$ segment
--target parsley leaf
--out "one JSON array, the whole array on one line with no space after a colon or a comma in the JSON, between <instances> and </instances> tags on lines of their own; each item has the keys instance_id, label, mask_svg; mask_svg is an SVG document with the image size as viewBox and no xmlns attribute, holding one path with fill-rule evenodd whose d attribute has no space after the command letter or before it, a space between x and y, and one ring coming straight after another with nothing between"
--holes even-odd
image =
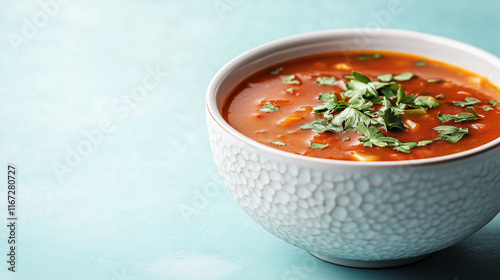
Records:
<instances>
[{"instance_id":1,"label":"parsley leaf","mask_svg":"<svg viewBox=\"0 0 500 280\"><path fill-rule=\"evenodd\" d=\"M484 117L484 116L478 114L473 110L470 108L466 108L467 110L471 112L472 113L459 113L455 115L448 115L450 114L441 115L441 112L438 113L438 118L440 122L447 122L451 120L453 120L457 123L463 122L474 121Z\"/></svg>"},{"instance_id":2,"label":"parsley leaf","mask_svg":"<svg viewBox=\"0 0 500 280\"><path fill-rule=\"evenodd\" d=\"M299 84L301 83L297 80L293 80L295 79L295 75L293 74L291 75L287 76L283 76L282 75L281 80L284 82L288 84Z\"/></svg>"},{"instance_id":3,"label":"parsley leaf","mask_svg":"<svg viewBox=\"0 0 500 280\"><path fill-rule=\"evenodd\" d=\"M335 116L331 123L332 125L337 126L344 127L345 130L352 130L357 128L360 123L366 125L375 124L376 121L360 111L349 107L344 109L341 113Z\"/></svg>"},{"instance_id":4,"label":"parsley leaf","mask_svg":"<svg viewBox=\"0 0 500 280\"><path fill-rule=\"evenodd\" d=\"M422 147L420 146L425 146L434 142L434 140L421 140L423 141L419 141L417 144L417 146Z\"/></svg>"},{"instance_id":5,"label":"parsley leaf","mask_svg":"<svg viewBox=\"0 0 500 280\"><path fill-rule=\"evenodd\" d=\"M282 67L279 67L274 69L270 71L269 70L269 74L273 75L277 75L281 73L283 69Z\"/></svg>"},{"instance_id":6,"label":"parsley leaf","mask_svg":"<svg viewBox=\"0 0 500 280\"><path fill-rule=\"evenodd\" d=\"M474 98L468 97L465 98L466 101L464 102L461 101L457 102L453 102L453 105L456 106L473 106L479 103L480 101Z\"/></svg>"},{"instance_id":7,"label":"parsley leaf","mask_svg":"<svg viewBox=\"0 0 500 280\"><path fill-rule=\"evenodd\" d=\"M396 131L405 130L406 129L400 117L399 117L395 114L395 110L391 107L390 107L385 110L383 117L383 121L387 130L390 131Z\"/></svg>"},{"instance_id":8,"label":"parsley leaf","mask_svg":"<svg viewBox=\"0 0 500 280\"><path fill-rule=\"evenodd\" d=\"M348 90L345 91L345 95L352 98L356 96L366 96L366 98L373 97L378 97L377 90L375 86L371 81L369 77L360 73L353 71L352 74L354 78L350 81L346 82L346 86Z\"/></svg>"},{"instance_id":9,"label":"parsley leaf","mask_svg":"<svg viewBox=\"0 0 500 280\"><path fill-rule=\"evenodd\" d=\"M483 106L485 107L482 107L484 111L487 111L494 110L494 108L487 106Z\"/></svg>"},{"instance_id":10,"label":"parsley leaf","mask_svg":"<svg viewBox=\"0 0 500 280\"><path fill-rule=\"evenodd\" d=\"M357 56L357 59L360 60L366 60L379 59L383 57L383 55L379 53L376 53L372 54L361 54Z\"/></svg>"},{"instance_id":11,"label":"parsley leaf","mask_svg":"<svg viewBox=\"0 0 500 280\"><path fill-rule=\"evenodd\" d=\"M373 126L366 127L365 125L359 123L357 130L365 136L361 138L360 137L359 141L364 143L364 146L372 147L374 145L380 147L393 146L395 150L402 152L407 153L411 152L411 149L417 146L417 142L401 142L395 138L389 137L384 134L377 128Z\"/></svg>"},{"instance_id":12,"label":"parsley leaf","mask_svg":"<svg viewBox=\"0 0 500 280\"><path fill-rule=\"evenodd\" d=\"M428 108L434 108L440 106L440 103L435 100L434 98L427 96L420 96L415 98L414 104L417 105Z\"/></svg>"},{"instance_id":13,"label":"parsley leaf","mask_svg":"<svg viewBox=\"0 0 500 280\"><path fill-rule=\"evenodd\" d=\"M440 94L436 95L435 99L436 98L440 99L445 97L445 95L443 94Z\"/></svg>"},{"instance_id":14,"label":"parsley leaf","mask_svg":"<svg viewBox=\"0 0 500 280\"><path fill-rule=\"evenodd\" d=\"M333 118L333 117L332 113L338 111L342 110L348 106L348 103L344 101L345 96L341 96L344 98L342 100L338 100L336 95L332 92L328 92L330 93L321 93L319 97L320 100L324 101L324 103L313 107L312 113L317 115L322 114L324 118L329 120Z\"/></svg>"},{"instance_id":15,"label":"parsley leaf","mask_svg":"<svg viewBox=\"0 0 500 280\"><path fill-rule=\"evenodd\" d=\"M344 137L343 136L342 141L346 141L350 140L350 137Z\"/></svg>"},{"instance_id":16,"label":"parsley leaf","mask_svg":"<svg viewBox=\"0 0 500 280\"><path fill-rule=\"evenodd\" d=\"M383 75L378 75L377 78L379 81L384 82L390 82L392 80L393 76L392 74L381 74Z\"/></svg>"},{"instance_id":17,"label":"parsley leaf","mask_svg":"<svg viewBox=\"0 0 500 280\"><path fill-rule=\"evenodd\" d=\"M414 77L414 74L410 72L405 72L403 73L402 73L393 77L394 80L397 81L407 81Z\"/></svg>"},{"instance_id":18,"label":"parsley leaf","mask_svg":"<svg viewBox=\"0 0 500 280\"><path fill-rule=\"evenodd\" d=\"M293 92L293 88L289 88L287 89L283 90L290 93L292 93Z\"/></svg>"},{"instance_id":19,"label":"parsley leaf","mask_svg":"<svg viewBox=\"0 0 500 280\"><path fill-rule=\"evenodd\" d=\"M409 105L414 104L416 97L413 93L413 95L407 95L403 88L399 85L398 84L394 84L397 88L397 92L396 105L402 104Z\"/></svg>"},{"instance_id":20,"label":"parsley leaf","mask_svg":"<svg viewBox=\"0 0 500 280\"><path fill-rule=\"evenodd\" d=\"M334 78L336 77L318 77L316 80L316 82L322 85L327 85L332 86L338 81Z\"/></svg>"},{"instance_id":21,"label":"parsley leaf","mask_svg":"<svg viewBox=\"0 0 500 280\"><path fill-rule=\"evenodd\" d=\"M273 112L279 109L280 107L272 105L267 103L268 104L264 104L264 108L260 109L260 111L268 113L271 112Z\"/></svg>"},{"instance_id":22,"label":"parsley leaf","mask_svg":"<svg viewBox=\"0 0 500 280\"><path fill-rule=\"evenodd\" d=\"M280 146L284 146L287 144L279 141L275 141L270 143Z\"/></svg>"},{"instance_id":23,"label":"parsley leaf","mask_svg":"<svg viewBox=\"0 0 500 280\"><path fill-rule=\"evenodd\" d=\"M425 67L427 64L428 63L424 60L417 60L419 61L415 62L415 65L419 67Z\"/></svg>"},{"instance_id":24,"label":"parsley leaf","mask_svg":"<svg viewBox=\"0 0 500 280\"><path fill-rule=\"evenodd\" d=\"M468 129L466 128L458 128L454 126L440 126L433 128L433 129L440 132L440 136L439 137L434 139L435 140L446 140L452 143L457 143L464 135L468 134Z\"/></svg>"},{"instance_id":25,"label":"parsley leaf","mask_svg":"<svg viewBox=\"0 0 500 280\"><path fill-rule=\"evenodd\" d=\"M500 101L489 100L488 103L492 104L493 106L500 105Z\"/></svg>"},{"instance_id":26,"label":"parsley leaf","mask_svg":"<svg viewBox=\"0 0 500 280\"><path fill-rule=\"evenodd\" d=\"M311 148L316 149L323 149L329 146L330 145L326 144L325 145L317 143L311 142L311 145L310 143Z\"/></svg>"},{"instance_id":27,"label":"parsley leaf","mask_svg":"<svg viewBox=\"0 0 500 280\"><path fill-rule=\"evenodd\" d=\"M401 152L406 153L410 153L412 148L414 148L418 146L419 145L415 142L401 142L397 141L394 146L395 146L394 149Z\"/></svg>"}]
</instances>

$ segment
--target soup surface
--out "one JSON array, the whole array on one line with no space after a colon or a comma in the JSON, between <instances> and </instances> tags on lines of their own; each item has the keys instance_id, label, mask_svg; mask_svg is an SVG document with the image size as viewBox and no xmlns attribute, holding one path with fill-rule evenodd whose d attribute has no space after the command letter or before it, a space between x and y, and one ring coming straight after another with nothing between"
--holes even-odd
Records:
<instances>
[{"instance_id":1,"label":"soup surface","mask_svg":"<svg viewBox=\"0 0 500 280\"><path fill-rule=\"evenodd\" d=\"M328 53L291 60L258 72L241 82L228 97L222 109L222 115L231 126L250 138L272 147L297 154L315 157L344 160L375 161L407 160L442 156L474 148L500 137L500 90L486 79L470 72L444 63L414 55L381 51L354 51Z\"/></svg>"}]
</instances>

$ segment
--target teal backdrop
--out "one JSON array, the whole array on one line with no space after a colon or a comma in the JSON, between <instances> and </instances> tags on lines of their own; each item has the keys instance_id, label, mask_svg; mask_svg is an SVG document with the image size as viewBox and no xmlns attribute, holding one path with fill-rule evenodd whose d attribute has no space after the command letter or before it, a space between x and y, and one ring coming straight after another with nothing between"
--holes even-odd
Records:
<instances>
[{"instance_id":1,"label":"teal backdrop","mask_svg":"<svg viewBox=\"0 0 500 280\"><path fill-rule=\"evenodd\" d=\"M295 280L318 279L434 279L439 280L500 279L500 216L469 238L418 263L394 269L353 269L325 263L271 235L256 224L239 208L222 185L212 158L205 126L204 103L205 90L214 74L233 57L258 45L286 36L313 31L344 28L382 27L420 31L444 36L474 45L500 56L500 1L402 1L395 0L369 1L264 1L230 0L186 1L135 0L109 1L46 0L34 1L0 1L0 174L0 218L5 226L0 226L0 279L226 279ZM7 213L7 169L9 164L16 168L16 206L14 216ZM9 271L10 231L6 218L16 216L15 242L15 272ZM397 11L389 14L388 5Z\"/></svg>"}]
</instances>

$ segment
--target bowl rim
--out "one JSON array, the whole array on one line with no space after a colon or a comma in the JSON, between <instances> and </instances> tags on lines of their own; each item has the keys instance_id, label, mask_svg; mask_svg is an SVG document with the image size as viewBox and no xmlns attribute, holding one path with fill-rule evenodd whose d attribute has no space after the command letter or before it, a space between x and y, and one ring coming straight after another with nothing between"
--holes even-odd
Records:
<instances>
[{"instance_id":1,"label":"bowl rim","mask_svg":"<svg viewBox=\"0 0 500 280\"><path fill-rule=\"evenodd\" d=\"M500 147L500 137L494 140L475 148L452 154L443 156L428 158L392 161L355 161L321 158L301 155L281 150L258 142L246 136L232 127L229 123L225 121L217 107L216 97L217 89L231 70L250 58L277 51L284 46L305 41L334 39L334 37L349 36L355 36L356 32L367 31L377 32L377 35L383 35L401 39L408 38L444 45L453 49L459 49L470 53L500 67L500 58L482 49L456 40L432 34L414 31L396 29L380 28L347 28L309 32L290 36L268 42L248 50L232 59L223 66L215 75L210 82L207 89L205 102L207 117L210 116L217 125L231 135L240 141L257 149L272 155L283 157L292 160L296 160L314 164L341 166L366 167L375 167L440 164L446 162L460 160L482 154L492 149Z\"/></svg>"}]
</instances>

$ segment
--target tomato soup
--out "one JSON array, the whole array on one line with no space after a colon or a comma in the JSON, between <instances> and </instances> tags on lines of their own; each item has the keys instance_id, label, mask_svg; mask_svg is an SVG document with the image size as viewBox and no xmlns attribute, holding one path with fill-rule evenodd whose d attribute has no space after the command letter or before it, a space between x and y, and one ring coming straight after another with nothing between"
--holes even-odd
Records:
<instances>
[{"instance_id":1,"label":"tomato soup","mask_svg":"<svg viewBox=\"0 0 500 280\"><path fill-rule=\"evenodd\" d=\"M231 126L250 138L261 143L284 151L307 156L341 160L384 161L406 160L444 156L477 147L500 137L500 90L488 80L466 70L427 58L408 54L380 51L352 51L329 53L295 59L265 69L245 79L231 92L222 109L222 115Z\"/></svg>"}]
</instances>

